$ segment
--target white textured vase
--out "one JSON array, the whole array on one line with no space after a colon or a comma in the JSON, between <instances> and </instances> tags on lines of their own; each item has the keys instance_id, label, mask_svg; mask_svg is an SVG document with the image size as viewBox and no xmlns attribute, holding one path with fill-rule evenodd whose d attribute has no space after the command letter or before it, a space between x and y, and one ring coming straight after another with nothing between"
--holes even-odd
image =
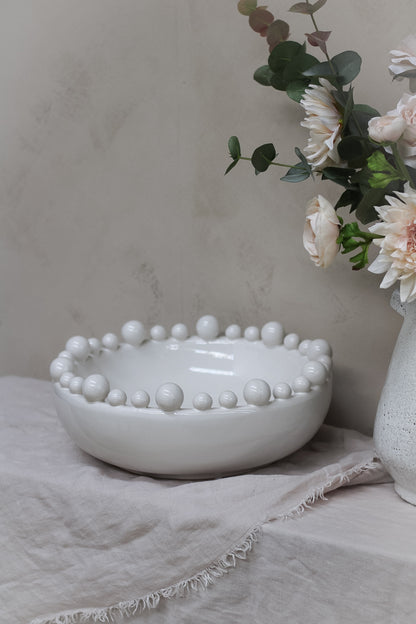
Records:
<instances>
[{"instance_id":1,"label":"white textured vase","mask_svg":"<svg viewBox=\"0 0 416 624\"><path fill-rule=\"evenodd\" d=\"M405 318L392 355L385 383L379 401L374 430L374 441L377 452L384 465L394 480L394 487L399 496L411 504L416 505L416 302L401 304L399 294L396 290L391 299L391 306Z\"/></svg>"}]
</instances>

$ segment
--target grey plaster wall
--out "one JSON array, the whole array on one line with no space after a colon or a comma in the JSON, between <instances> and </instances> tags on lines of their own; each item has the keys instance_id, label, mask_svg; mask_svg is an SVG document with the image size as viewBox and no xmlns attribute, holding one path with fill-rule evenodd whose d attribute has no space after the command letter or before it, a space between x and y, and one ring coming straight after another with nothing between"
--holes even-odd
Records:
<instances>
[{"instance_id":1,"label":"grey plaster wall","mask_svg":"<svg viewBox=\"0 0 416 624\"><path fill-rule=\"evenodd\" d=\"M401 320L388 306L389 294L378 289L379 277L364 271L354 274L344 257L327 270L317 270L305 254L301 241L306 201L320 191L334 201L336 188L316 182L293 185L281 183L275 171L255 177L250 166L242 163L229 176L222 175L228 163L226 144L229 135L239 134L246 151L273 139L285 161L293 159L293 147L306 145L306 131L299 126L303 112L284 95L253 83L252 72L267 59L266 43L249 29L246 19L238 13L233 0L4 0L0 4L0 79L1 83L0 128L0 373L47 378L49 362L72 334L97 335L119 330L124 321L134 318L169 326L181 320L192 326L202 313L216 313L223 326L233 322L260 325L269 320L279 320L304 337L326 337L334 347L336 367L334 399L329 421L370 432L379 394ZM387 111L398 101L404 84L392 84L387 72L388 51L407 35L416 18L414 1L400 0L394 5L384 0L330 0L319 13L320 27L332 31L331 53L353 48L363 55L364 67L356 86L356 99ZM305 16L286 13L292 2L275 0L268 5L275 15L288 19L295 39L311 29Z\"/></svg>"}]
</instances>

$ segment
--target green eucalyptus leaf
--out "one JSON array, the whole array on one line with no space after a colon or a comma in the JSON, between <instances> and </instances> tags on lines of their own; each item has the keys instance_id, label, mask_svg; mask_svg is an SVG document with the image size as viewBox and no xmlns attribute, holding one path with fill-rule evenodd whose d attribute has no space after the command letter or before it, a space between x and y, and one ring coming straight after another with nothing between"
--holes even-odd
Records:
<instances>
[{"instance_id":1,"label":"green eucalyptus leaf","mask_svg":"<svg viewBox=\"0 0 416 624\"><path fill-rule=\"evenodd\" d=\"M312 66L304 71L303 75L307 77L329 77L334 76L333 70L329 62L325 61Z\"/></svg>"},{"instance_id":2,"label":"green eucalyptus leaf","mask_svg":"<svg viewBox=\"0 0 416 624\"><path fill-rule=\"evenodd\" d=\"M284 80L282 71L279 73L272 73L272 78L271 76L270 82L271 86L276 89L282 91L286 91L288 84L286 80Z\"/></svg>"},{"instance_id":3,"label":"green eucalyptus leaf","mask_svg":"<svg viewBox=\"0 0 416 624\"><path fill-rule=\"evenodd\" d=\"M276 156L276 151L274 145L270 143L259 146L259 147L254 150L251 159L252 164L256 171L260 173L266 171Z\"/></svg>"},{"instance_id":4,"label":"green eucalyptus leaf","mask_svg":"<svg viewBox=\"0 0 416 624\"><path fill-rule=\"evenodd\" d=\"M274 72L278 72L283 71L287 64L290 62L304 49L302 45L294 41L285 41L278 44L272 51L269 57L268 62L270 69Z\"/></svg>"},{"instance_id":5,"label":"green eucalyptus leaf","mask_svg":"<svg viewBox=\"0 0 416 624\"><path fill-rule=\"evenodd\" d=\"M299 103L302 99L306 89L309 85L309 80L296 80L289 83L286 88L286 92L289 97L293 100Z\"/></svg>"},{"instance_id":6,"label":"green eucalyptus leaf","mask_svg":"<svg viewBox=\"0 0 416 624\"><path fill-rule=\"evenodd\" d=\"M268 65L265 65L258 68L254 73L253 77L255 81L264 86L271 86L271 80L274 74L273 73Z\"/></svg>"},{"instance_id":7,"label":"green eucalyptus leaf","mask_svg":"<svg viewBox=\"0 0 416 624\"><path fill-rule=\"evenodd\" d=\"M232 162L227 168L224 174L225 175L229 173L237 164L239 161L239 159L236 159L232 161Z\"/></svg>"},{"instance_id":8,"label":"green eucalyptus leaf","mask_svg":"<svg viewBox=\"0 0 416 624\"><path fill-rule=\"evenodd\" d=\"M296 80L305 79L303 72L309 68L315 65L319 61L314 56L301 52L300 52L286 65L283 71L283 78L289 82Z\"/></svg>"},{"instance_id":9,"label":"green eucalyptus leaf","mask_svg":"<svg viewBox=\"0 0 416 624\"><path fill-rule=\"evenodd\" d=\"M354 104L353 110L367 115L371 118L376 116L380 116L380 114L377 110L370 106L366 105L358 104Z\"/></svg>"},{"instance_id":10,"label":"green eucalyptus leaf","mask_svg":"<svg viewBox=\"0 0 416 624\"><path fill-rule=\"evenodd\" d=\"M239 139L235 136L231 136L229 140L228 141L228 147L231 158L236 159L238 160L241 156L241 149Z\"/></svg>"},{"instance_id":11,"label":"green eucalyptus leaf","mask_svg":"<svg viewBox=\"0 0 416 624\"><path fill-rule=\"evenodd\" d=\"M332 58L331 62L336 67L339 83L343 85L349 84L360 72L362 60L360 56L354 51L345 51Z\"/></svg>"},{"instance_id":12,"label":"green eucalyptus leaf","mask_svg":"<svg viewBox=\"0 0 416 624\"><path fill-rule=\"evenodd\" d=\"M285 176L281 177L280 180L288 182L295 183L303 181L310 177L310 173L302 164L298 163L298 164L294 166L289 169Z\"/></svg>"}]
</instances>

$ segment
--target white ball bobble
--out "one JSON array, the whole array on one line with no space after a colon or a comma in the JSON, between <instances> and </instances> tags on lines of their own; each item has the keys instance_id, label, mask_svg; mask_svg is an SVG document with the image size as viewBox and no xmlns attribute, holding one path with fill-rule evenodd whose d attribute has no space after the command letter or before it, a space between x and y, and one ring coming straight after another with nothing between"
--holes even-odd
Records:
<instances>
[{"instance_id":1,"label":"white ball bobble","mask_svg":"<svg viewBox=\"0 0 416 624\"><path fill-rule=\"evenodd\" d=\"M332 367L332 358L328 355L323 355L318 357L317 361L321 363L326 367L328 371L331 371Z\"/></svg>"},{"instance_id":2,"label":"white ball bobble","mask_svg":"<svg viewBox=\"0 0 416 624\"><path fill-rule=\"evenodd\" d=\"M203 392L196 394L193 400L193 405L195 409L202 411L209 410L212 406L213 400L211 396L207 393Z\"/></svg>"},{"instance_id":3,"label":"white ball bobble","mask_svg":"<svg viewBox=\"0 0 416 624\"><path fill-rule=\"evenodd\" d=\"M182 323L176 323L171 329L171 333L172 337L179 341L185 341L188 337L189 334L188 329L186 325Z\"/></svg>"},{"instance_id":4,"label":"white ball bobble","mask_svg":"<svg viewBox=\"0 0 416 624\"><path fill-rule=\"evenodd\" d=\"M146 331L144 325L140 322L136 320L132 320L125 323L121 330L121 334L123 339L126 343L136 347L140 345L145 339L146 335Z\"/></svg>"},{"instance_id":5,"label":"white ball bobble","mask_svg":"<svg viewBox=\"0 0 416 624\"><path fill-rule=\"evenodd\" d=\"M165 328L160 325L156 325L151 328L150 333L152 339L156 341L162 341L166 339L167 337L167 332Z\"/></svg>"},{"instance_id":6,"label":"white ball bobble","mask_svg":"<svg viewBox=\"0 0 416 624\"><path fill-rule=\"evenodd\" d=\"M160 385L157 391L155 397L156 402L160 409L169 412L179 410L182 404L184 399L184 395L181 387L175 383L170 382Z\"/></svg>"},{"instance_id":7,"label":"white ball bobble","mask_svg":"<svg viewBox=\"0 0 416 624\"><path fill-rule=\"evenodd\" d=\"M62 374L59 380L60 385L64 388L68 388L71 380L74 376L74 373L70 372L66 372Z\"/></svg>"},{"instance_id":8,"label":"white ball bobble","mask_svg":"<svg viewBox=\"0 0 416 624\"><path fill-rule=\"evenodd\" d=\"M261 379L253 379L246 383L244 389L243 394L246 401L249 405L262 406L267 405L269 402L271 394L271 390L268 383Z\"/></svg>"},{"instance_id":9,"label":"white ball bobble","mask_svg":"<svg viewBox=\"0 0 416 624\"><path fill-rule=\"evenodd\" d=\"M69 384L69 389L72 394L82 394L82 389L83 381L84 381L83 377L77 376L72 378Z\"/></svg>"},{"instance_id":10,"label":"white ball bobble","mask_svg":"<svg viewBox=\"0 0 416 624\"><path fill-rule=\"evenodd\" d=\"M228 391L223 391L219 396L219 402L220 406L229 409L236 407L238 401L238 397L236 395L233 391L227 390Z\"/></svg>"},{"instance_id":11,"label":"white ball bobble","mask_svg":"<svg viewBox=\"0 0 416 624\"><path fill-rule=\"evenodd\" d=\"M311 340L307 339L300 342L298 349L301 355L307 355L308 350L311 343Z\"/></svg>"},{"instance_id":12,"label":"white ball bobble","mask_svg":"<svg viewBox=\"0 0 416 624\"><path fill-rule=\"evenodd\" d=\"M241 334L242 334L240 326L236 324L231 324L233 325L228 326L225 332L225 336L230 340L235 340L241 338Z\"/></svg>"},{"instance_id":13,"label":"white ball bobble","mask_svg":"<svg viewBox=\"0 0 416 624\"><path fill-rule=\"evenodd\" d=\"M244 334L244 338L249 341L252 342L259 340L260 336L260 332L258 327L252 326L250 326L245 329Z\"/></svg>"},{"instance_id":14,"label":"white ball bobble","mask_svg":"<svg viewBox=\"0 0 416 624\"><path fill-rule=\"evenodd\" d=\"M114 406L118 406L125 405L127 398L126 394L123 390L119 389L114 389L109 392L109 393L107 397L107 400L110 405Z\"/></svg>"},{"instance_id":15,"label":"white ball bobble","mask_svg":"<svg viewBox=\"0 0 416 624\"><path fill-rule=\"evenodd\" d=\"M302 374L310 381L312 385L323 385L326 381L328 374L326 367L321 363L317 361L308 361L303 368Z\"/></svg>"},{"instance_id":16,"label":"white ball bobble","mask_svg":"<svg viewBox=\"0 0 416 624\"><path fill-rule=\"evenodd\" d=\"M73 366L72 360L68 358L64 357L58 357L53 360L50 365L50 370L49 368L51 378L55 381L58 381L63 374L67 372L72 372Z\"/></svg>"},{"instance_id":17,"label":"white ball bobble","mask_svg":"<svg viewBox=\"0 0 416 624\"><path fill-rule=\"evenodd\" d=\"M276 399L288 399L290 398L292 394L292 390L289 384L285 382L281 382L276 384L273 388L273 394Z\"/></svg>"},{"instance_id":18,"label":"white ball bobble","mask_svg":"<svg viewBox=\"0 0 416 624\"><path fill-rule=\"evenodd\" d=\"M108 333L103 336L102 341L102 346L110 350L115 351L118 349L119 345L119 341L117 335L113 333Z\"/></svg>"},{"instance_id":19,"label":"white ball bobble","mask_svg":"<svg viewBox=\"0 0 416 624\"><path fill-rule=\"evenodd\" d=\"M297 349L299 345L299 337L296 333L291 333L286 335L283 342L286 349L291 350Z\"/></svg>"},{"instance_id":20,"label":"white ball bobble","mask_svg":"<svg viewBox=\"0 0 416 624\"><path fill-rule=\"evenodd\" d=\"M276 322L267 322L262 328L261 333L261 337L264 344L268 347L273 347L282 344L284 336L284 328L280 323Z\"/></svg>"},{"instance_id":21,"label":"white ball bobble","mask_svg":"<svg viewBox=\"0 0 416 624\"><path fill-rule=\"evenodd\" d=\"M149 405L150 401L150 397L148 393L146 391L142 390L138 390L132 395L130 400L131 400L132 405L137 408L147 408Z\"/></svg>"},{"instance_id":22,"label":"white ball bobble","mask_svg":"<svg viewBox=\"0 0 416 624\"><path fill-rule=\"evenodd\" d=\"M61 351L58 356L60 358L67 358L71 360L72 362L74 361L74 357L69 351L65 350L63 351Z\"/></svg>"},{"instance_id":23,"label":"white ball bobble","mask_svg":"<svg viewBox=\"0 0 416 624\"><path fill-rule=\"evenodd\" d=\"M100 350L101 348L101 344L100 340L94 337L92 337L88 339L88 344L89 342L90 349L93 354L97 354Z\"/></svg>"},{"instance_id":24,"label":"white ball bobble","mask_svg":"<svg viewBox=\"0 0 416 624\"><path fill-rule=\"evenodd\" d=\"M206 315L199 319L196 325L196 330L199 337L207 341L211 341L216 339L219 333L219 325L218 321L215 316L210 315Z\"/></svg>"},{"instance_id":25,"label":"white ball bobble","mask_svg":"<svg viewBox=\"0 0 416 624\"><path fill-rule=\"evenodd\" d=\"M88 341L85 337L79 336L73 336L67 341L66 346L66 350L70 352L75 358L82 361L86 359L90 351L90 347Z\"/></svg>"},{"instance_id":26,"label":"white ball bobble","mask_svg":"<svg viewBox=\"0 0 416 624\"><path fill-rule=\"evenodd\" d=\"M310 391L311 387L311 383L308 378L303 375L298 377L292 382L293 391L297 393L306 393Z\"/></svg>"},{"instance_id":27,"label":"white ball bobble","mask_svg":"<svg viewBox=\"0 0 416 624\"><path fill-rule=\"evenodd\" d=\"M82 392L87 401L91 402L104 401L108 394L110 390L109 382L103 375L99 374L92 374L87 377L83 382L82 387Z\"/></svg>"},{"instance_id":28,"label":"white ball bobble","mask_svg":"<svg viewBox=\"0 0 416 624\"><path fill-rule=\"evenodd\" d=\"M329 344L326 340L322 339L316 339L311 342L308 348L307 355L310 360L318 360L319 356L325 355L332 356L332 350Z\"/></svg>"}]
</instances>

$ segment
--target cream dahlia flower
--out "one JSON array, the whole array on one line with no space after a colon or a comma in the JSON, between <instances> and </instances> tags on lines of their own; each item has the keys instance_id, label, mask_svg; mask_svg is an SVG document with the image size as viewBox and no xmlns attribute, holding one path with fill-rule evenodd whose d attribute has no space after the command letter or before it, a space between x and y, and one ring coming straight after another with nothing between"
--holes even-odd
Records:
<instances>
[{"instance_id":1,"label":"cream dahlia flower","mask_svg":"<svg viewBox=\"0 0 416 624\"><path fill-rule=\"evenodd\" d=\"M331 93L332 85L327 81L321 78L320 85L313 85L307 89L300 103L306 111L306 118L300 125L309 129L310 133L307 146L304 151L309 162L314 169L321 169L327 166L334 165L340 165L341 160L338 154L337 147L341 139L341 116L336 106L336 102Z\"/></svg>"},{"instance_id":2,"label":"cream dahlia flower","mask_svg":"<svg viewBox=\"0 0 416 624\"><path fill-rule=\"evenodd\" d=\"M311 259L316 266L326 268L332 263L339 250L339 246L337 240L339 233L340 223L333 207L330 202L320 195L319 195L308 202L303 235L303 244Z\"/></svg>"},{"instance_id":3,"label":"cream dahlia flower","mask_svg":"<svg viewBox=\"0 0 416 624\"><path fill-rule=\"evenodd\" d=\"M400 298L402 302L410 302L416 299L416 193L410 191L401 193L396 192L395 196L387 196L388 205L376 208L381 221L369 228L370 232L383 236L383 238L373 240L374 244L381 248L378 257L369 267L369 271L376 273L386 273L380 285L381 289L391 287L398 279L400 283Z\"/></svg>"},{"instance_id":4,"label":"cream dahlia flower","mask_svg":"<svg viewBox=\"0 0 416 624\"><path fill-rule=\"evenodd\" d=\"M394 75L398 75L404 72L409 71L416 70L416 35L409 35L400 43L397 49L390 51L391 60L389 67L390 72ZM413 78L410 79L410 87L413 92L416 87L416 80Z\"/></svg>"}]
</instances>

